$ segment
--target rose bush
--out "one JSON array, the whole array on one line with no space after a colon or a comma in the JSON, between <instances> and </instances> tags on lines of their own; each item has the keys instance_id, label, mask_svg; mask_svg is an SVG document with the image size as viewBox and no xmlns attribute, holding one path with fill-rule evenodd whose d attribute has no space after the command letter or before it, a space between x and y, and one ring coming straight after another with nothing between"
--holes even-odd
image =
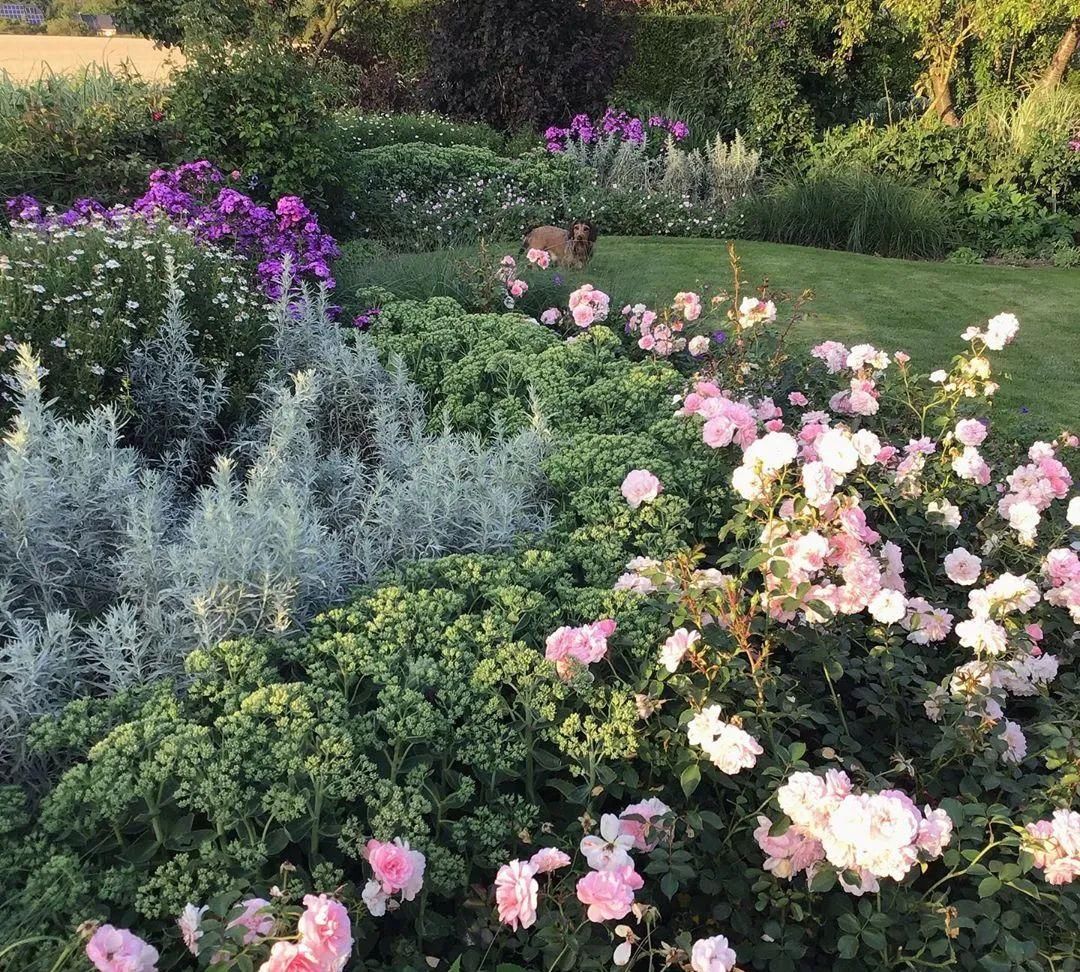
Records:
<instances>
[{"instance_id":1,"label":"rose bush","mask_svg":"<svg viewBox=\"0 0 1080 972\"><path fill-rule=\"evenodd\" d=\"M1080 960L1080 819L1073 811L1080 779L1073 657L1080 593L1073 435L1019 449L995 435L993 354L1024 334L1008 313L970 330L950 369L920 376L905 353L824 341L808 357L791 356L782 339L798 319L774 292L747 289L739 279L712 297L683 292L647 324L668 326L671 347L642 344L645 311L620 335L602 317L547 328L521 314L466 314L450 299L410 302L370 295L381 311L370 332L384 353L401 356L426 397L433 421L483 433L546 418L555 445L545 460L553 527L509 555L452 557L411 566L319 618L301 640L230 642L189 656L190 687L79 705L34 730L37 747L74 754L77 761L31 815L6 791L0 854L16 888L4 936L63 936L82 918L119 922L177 964L197 926L207 937L266 899L298 912L306 896L330 895L351 914L352 969L674 967L686 969L1067 969ZM304 927L281 941L221 945L218 967L329 968L336 958L306 959ZM41 943L27 946L26 968L56 955ZM575 304L601 305L595 287Z\"/></svg>"}]
</instances>

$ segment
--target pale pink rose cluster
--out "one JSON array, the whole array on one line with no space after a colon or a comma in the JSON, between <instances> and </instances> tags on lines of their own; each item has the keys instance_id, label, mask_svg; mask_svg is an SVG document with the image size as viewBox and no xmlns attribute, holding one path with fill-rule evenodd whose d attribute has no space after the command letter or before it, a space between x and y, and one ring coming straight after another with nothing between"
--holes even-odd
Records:
<instances>
[{"instance_id":1,"label":"pale pink rose cluster","mask_svg":"<svg viewBox=\"0 0 1080 972\"><path fill-rule=\"evenodd\" d=\"M1042 570L1050 587L1044 594L1044 598L1048 603L1067 610L1074 622L1080 624L1080 557L1075 549L1063 548L1055 548L1048 553L1042 564Z\"/></svg>"},{"instance_id":2,"label":"pale pink rose cluster","mask_svg":"<svg viewBox=\"0 0 1080 972\"><path fill-rule=\"evenodd\" d=\"M546 326L553 327L559 322L562 316L562 312L556 307L550 307L541 313L540 318L540 322Z\"/></svg>"},{"instance_id":3,"label":"pale pink rose cluster","mask_svg":"<svg viewBox=\"0 0 1080 972\"><path fill-rule=\"evenodd\" d=\"M587 834L581 841L580 850L592 870L576 882L577 899L586 907L588 920L595 922L625 918L634 904L635 892L644 886L643 880L636 870L630 853L635 850L647 852L654 848L663 830L661 820L671 809L656 797L625 807L621 815L603 814L598 835Z\"/></svg>"},{"instance_id":4,"label":"pale pink rose cluster","mask_svg":"<svg viewBox=\"0 0 1080 972\"><path fill-rule=\"evenodd\" d=\"M544 270L548 269L551 260L551 256L549 252L545 250L537 248L529 248L526 254L528 262Z\"/></svg>"},{"instance_id":5,"label":"pale pink rose cluster","mask_svg":"<svg viewBox=\"0 0 1080 972\"><path fill-rule=\"evenodd\" d=\"M1008 490L998 503L998 512L1017 533L1021 542L1030 545L1034 543L1042 514L1054 500L1065 500L1072 485L1072 475L1056 456L1054 446L1044 442L1036 442L1030 448L1028 453L1029 463L1018 466L1007 478Z\"/></svg>"},{"instance_id":6,"label":"pale pink rose cluster","mask_svg":"<svg viewBox=\"0 0 1080 972\"><path fill-rule=\"evenodd\" d=\"M1033 854L1035 867L1042 870L1046 882L1053 885L1068 884L1080 877L1080 813L1066 809L1060 809L1055 811L1050 819L1043 819L1026 825L1025 847Z\"/></svg>"},{"instance_id":7,"label":"pale pink rose cluster","mask_svg":"<svg viewBox=\"0 0 1080 972\"><path fill-rule=\"evenodd\" d=\"M571 293L568 299L568 307L575 324L581 328L588 328L594 323L605 320L608 315L610 307L610 299L608 295L598 290L592 284L585 284Z\"/></svg>"},{"instance_id":8,"label":"pale pink rose cluster","mask_svg":"<svg viewBox=\"0 0 1080 972\"><path fill-rule=\"evenodd\" d=\"M87 958L99 972L156 972L159 955L157 950L127 929L118 929L108 923L98 927L88 941L85 949Z\"/></svg>"},{"instance_id":9,"label":"pale pink rose cluster","mask_svg":"<svg viewBox=\"0 0 1080 972\"><path fill-rule=\"evenodd\" d=\"M1016 316L1010 313L1002 313L989 320L985 331L975 327L969 327L960 335L964 341L981 341L989 350L1000 351L1013 340L1018 332L1020 324Z\"/></svg>"},{"instance_id":10,"label":"pale pink rose cluster","mask_svg":"<svg viewBox=\"0 0 1080 972\"><path fill-rule=\"evenodd\" d=\"M952 822L943 810L926 807L922 812L902 790L856 793L846 772L829 769L824 776L808 772L794 772L777 792L777 802L791 823L781 834L771 834L776 827L768 817L759 815L754 837L766 856L765 868L778 877L789 879L804 871L810 879L825 862L837 869L844 890L856 895L878 891L880 879L902 880L917 862L937 859L951 840ZM854 872L860 876L858 884L849 883L842 872Z\"/></svg>"},{"instance_id":11,"label":"pale pink rose cluster","mask_svg":"<svg viewBox=\"0 0 1080 972\"><path fill-rule=\"evenodd\" d=\"M763 749L753 737L739 726L722 718L722 708L718 705L710 705L695 714L687 724L687 737L690 744L701 748L713 764L725 774L734 775L744 769L752 768L756 763L757 757L763 753Z\"/></svg>"},{"instance_id":12,"label":"pale pink rose cluster","mask_svg":"<svg viewBox=\"0 0 1080 972\"><path fill-rule=\"evenodd\" d=\"M562 626L546 638L545 658L555 663L557 672L562 679L568 680L578 666L585 666L601 660L606 656L608 649L607 639L613 634L617 627L617 622L612 619L604 619L576 627Z\"/></svg>"},{"instance_id":13,"label":"pale pink rose cluster","mask_svg":"<svg viewBox=\"0 0 1080 972\"><path fill-rule=\"evenodd\" d=\"M503 304L509 309L514 308L516 299L523 297L529 288L526 282L516 276L517 268L517 262L513 256L507 255L501 259L497 276L505 287L506 293Z\"/></svg>"},{"instance_id":14,"label":"pale pink rose cluster","mask_svg":"<svg viewBox=\"0 0 1080 972\"><path fill-rule=\"evenodd\" d=\"M703 442L713 448L725 447L734 443L744 448L748 446L757 438L758 412L749 402L735 401L715 383L708 381L697 381L683 400L682 406L675 414L680 417L699 416L704 420L702 434ZM770 419L775 408L770 401Z\"/></svg>"},{"instance_id":15,"label":"pale pink rose cluster","mask_svg":"<svg viewBox=\"0 0 1080 972\"><path fill-rule=\"evenodd\" d=\"M631 509L637 509L644 503L652 503L664 489L660 481L651 471L644 469L635 469L628 472L621 486L621 492Z\"/></svg>"},{"instance_id":16,"label":"pale pink rose cluster","mask_svg":"<svg viewBox=\"0 0 1080 972\"><path fill-rule=\"evenodd\" d=\"M681 334L684 327L684 319L678 316L661 318L657 313L649 309L642 303L624 306L622 313L625 319L624 328L627 333L639 335L637 342L639 348L660 357L667 357L687 347L687 341Z\"/></svg>"},{"instance_id":17,"label":"pale pink rose cluster","mask_svg":"<svg viewBox=\"0 0 1080 972\"><path fill-rule=\"evenodd\" d=\"M735 320L740 329L747 330L757 325L774 322L778 313L774 302L770 300L765 300L752 296L747 296L740 302Z\"/></svg>"},{"instance_id":18,"label":"pale pink rose cluster","mask_svg":"<svg viewBox=\"0 0 1080 972\"><path fill-rule=\"evenodd\" d=\"M700 317L702 310L701 296L693 292L680 292L675 295L672 309L681 314L687 322L693 322Z\"/></svg>"},{"instance_id":19,"label":"pale pink rose cluster","mask_svg":"<svg viewBox=\"0 0 1080 972\"><path fill-rule=\"evenodd\" d=\"M426 864L426 858L422 852L412 849L408 841L397 838L387 843L372 839L367 842L363 852L372 870L373 877L367 882L361 896L372 917L382 917L386 912L388 907L395 908L400 904L393 896L400 895L400 901L412 901L421 891Z\"/></svg>"}]
</instances>

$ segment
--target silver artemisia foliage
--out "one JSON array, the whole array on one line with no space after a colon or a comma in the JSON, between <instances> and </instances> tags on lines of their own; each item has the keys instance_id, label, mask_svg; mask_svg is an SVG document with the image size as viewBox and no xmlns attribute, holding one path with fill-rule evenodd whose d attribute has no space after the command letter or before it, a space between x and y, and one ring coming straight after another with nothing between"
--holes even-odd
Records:
<instances>
[{"instance_id":1,"label":"silver artemisia foliage","mask_svg":"<svg viewBox=\"0 0 1080 972\"><path fill-rule=\"evenodd\" d=\"M43 398L40 368L30 348L22 348L10 382L18 406L0 454L0 775L28 776L36 768L21 746L29 722L82 695L109 693L178 673L189 650L221 639L292 631L325 606L399 561L454 552L483 552L507 547L517 533L546 527L539 469L547 435L541 422L518 434L487 437L428 430L422 399L399 360L383 367L369 338L332 322L323 293L280 301L273 309L266 372L251 426L216 457L209 452L220 439L219 417L229 392L219 374L209 374L193 356L180 292L170 283L171 298L157 334L133 358L131 398L136 408L128 447L115 409L101 407L78 421L58 418Z\"/></svg>"}]
</instances>

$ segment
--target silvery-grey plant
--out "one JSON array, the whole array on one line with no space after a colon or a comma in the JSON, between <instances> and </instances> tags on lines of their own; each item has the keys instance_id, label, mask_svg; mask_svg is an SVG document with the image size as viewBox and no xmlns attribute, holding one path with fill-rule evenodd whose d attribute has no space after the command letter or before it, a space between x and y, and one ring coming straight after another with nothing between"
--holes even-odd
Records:
<instances>
[{"instance_id":1,"label":"silvery-grey plant","mask_svg":"<svg viewBox=\"0 0 1080 972\"><path fill-rule=\"evenodd\" d=\"M210 460L207 447L219 437L218 417L228 389L193 358L180 294L173 293L157 335L136 357L131 391L137 412L131 440L149 444L145 453L126 445L117 411L100 407L78 421L58 418L42 398L40 367L29 348L20 349L12 381L17 408L0 460L0 775L26 776L39 768L22 749L28 723L80 695L109 693L178 673L189 650L222 639L294 631L318 611L398 561L459 551L486 551L508 546L516 534L546 526L539 468L547 437L542 422L512 436L497 431L487 438L428 429L422 399L399 360L384 368L369 337L332 322L324 293L282 300L271 309L265 376L251 420L222 453Z\"/></svg>"},{"instance_id":2,"label":"silvery-grey plant","mask_svg":"<svg viewBox=\"0 0 1080 972\"><path fill-rule=\"evenodd\" d=\"M650 153L646 143L637 143L614 136L605 136L589 144L574 140L567 145L566 156L580 165L591 169L597 184L613 190L650 195L659 193L680 198L694 204L711 206L724 211L736 201L752 192L758 180L761 159L759 151L748 146L739 132L729 144L718 133L704 150L685 151L669 134L658 153Z\"/></svg>"}]
</instances>

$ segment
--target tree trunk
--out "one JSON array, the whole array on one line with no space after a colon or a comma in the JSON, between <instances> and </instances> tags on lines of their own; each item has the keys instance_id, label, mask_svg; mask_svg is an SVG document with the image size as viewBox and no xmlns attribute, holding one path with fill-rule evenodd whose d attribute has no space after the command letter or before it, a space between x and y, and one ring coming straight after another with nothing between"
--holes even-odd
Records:
<instances>
[{"instance_id":1,"label":"tree trunk","mask_svg":"<svg viewBox=\"0 0 1080 972\"><path fill-rule=\"evenodd\" d=\"M1039 80L1036 87L1043 90L1050 90L1057 87L1063 80L1069 68L1070 63L1080 44L1080 17L1070 23L1064 33L1045 72Z\"/></svg>"},{"instance_id":2,"label":"tree trunk","mask_svg":"<svg viewBox=\"0 0 1080 972\"><path fill-rule=\"evenodd\" d=\"M954 127L960 125L960 119L956 112L951 83L950 61L931 63L928 74L928 85L931 98L931 104L928 113L933 115L945 124Z\"/></svg>"}]
</instances>

